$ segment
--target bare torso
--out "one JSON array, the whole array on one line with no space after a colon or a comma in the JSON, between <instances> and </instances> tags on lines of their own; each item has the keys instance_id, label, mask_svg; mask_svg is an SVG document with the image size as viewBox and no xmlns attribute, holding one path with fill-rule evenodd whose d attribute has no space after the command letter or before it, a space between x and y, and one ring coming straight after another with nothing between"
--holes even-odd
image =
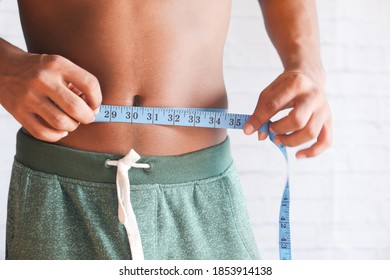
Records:
<instances>
[{"instance_id":1,"label":"bare torso","mask_svg":"<svg viewBox=\"0 0 390 280\"><path fill-rule=\"evenodd\" d=\"M93 74L98 78L103 96L103 104L173 107L228 107L222 68L223 50L230 17L231 0L200 0L196 1L174 0L118 0L114 1L102 0L65 0L55 1L33 0L19 1L20 14L28 50L35 53L59 54L69 59ZM187 128L124 124L94 123L87 125L82 125L57 144L84 150L125 154L132 148L142 155L169 155L186 153L214 145L223 141L227 131L220 129Z\"/></svg>"}]
</instances>

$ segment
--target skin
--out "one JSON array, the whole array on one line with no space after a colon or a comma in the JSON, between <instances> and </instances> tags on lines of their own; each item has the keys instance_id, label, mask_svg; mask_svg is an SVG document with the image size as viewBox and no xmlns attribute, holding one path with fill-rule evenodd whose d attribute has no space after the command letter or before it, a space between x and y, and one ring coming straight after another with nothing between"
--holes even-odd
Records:
<instances>
[{"instance_id":1,"label":"skin","mask_svg":"<svg viewBox=\"0 0 390 280\"><path fill-rule=\"evenodd\" d=\"M194 107L227 108L227 98L223 77L223 49L230 19L231 1L209 0L190 1L120 0L115 1L93 0L64 0L58 1L24 0L19 2L20 15L28 52L23 51L0 39L0 102L23 126L25 130L37 139L83 150L125 154L132 148L142 155L177 155L201 149L223 142L227 132L222 129L188 128L123 124L92 123L100 104L176 107ZM282 60L285 70L271 85L262 91L252 117L245 126L244 133L251 134L278 112L287 108L293 108L288 116L274 123L270 128L279 134L277 140L288 146L296 146L315 139L314 145L298 152L297 157L308 157L318 155L330 145L332 136L330 111L324 92L325 77L320 59L314 0L264 0L260 2L268 32ZM265 139L267 135L259 134L259 140Z\"/></svg>"},{"instance_id":2,"label":"skin","mask_svg":"<svg viewBox=\"0 0 390 280\"><path fill-rule=\"evenodd\" d=\"M332 120L329 105L324 94L325 80L325 74L320 57L320 49L315 2L311 0L297 0L293 1L275 0L261 0L260 4L263 12L265 23L268 33L284 65L285 71L272 82L267 88L262 91L254 113L248 121L243 131L247 134L252 134L263 124L280 111L288 108L292 109L287 116L270 125L270 130L280 135L275 138L275 143L281 143L287 146L295 147L312 140L316 140L311 146L298 151L295 157L300 158L317 156L330 146L332 142ZM259 140L264 140L267 136L263 133L258 133Z\"/></svg>"}]
</instances>

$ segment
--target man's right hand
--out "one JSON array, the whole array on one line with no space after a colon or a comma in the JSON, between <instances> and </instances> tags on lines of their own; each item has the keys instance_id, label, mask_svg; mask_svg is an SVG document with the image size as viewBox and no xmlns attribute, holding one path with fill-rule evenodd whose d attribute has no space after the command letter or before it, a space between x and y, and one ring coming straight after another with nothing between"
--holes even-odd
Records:
<instances>
[{"instance_id":1,"label":"man's right hand","mask_svg":"<svg viewBox=\"0 0 390 280\"><path fill-rule=\"evenodd\" d=\"M87 124L93 122L102 98L100 86L96 77L60 55L43 55L26 53L20 54L12 58L12 62L2 66L2 70L0 74L0 103L32 136L43 141L55 142L67 136L69 132L74 131L80 124Z\"/></svg>"}]
</instances>

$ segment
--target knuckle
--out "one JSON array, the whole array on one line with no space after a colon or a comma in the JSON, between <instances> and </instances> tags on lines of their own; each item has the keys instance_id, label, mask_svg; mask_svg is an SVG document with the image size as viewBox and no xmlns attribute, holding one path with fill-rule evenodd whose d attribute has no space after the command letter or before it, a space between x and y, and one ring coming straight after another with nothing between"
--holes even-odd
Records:
<instances>
[{"instance_id":1,"label":"knuckle","mask_svg":"<svg viewBox=\"0 0 390 280\"><path fill-rule=\"evenodd\" d=\"M85 84L88 85L88 86L93 97L93 102L99 104L102 102L102 96L99 82L97 78L93 75L89 73L88 73L85 78Z\"/></svg>"},{"instance_id":2,"label":"knuckle","mask_svg":"<svg viewBox=\"0 0 390 280\"><path fill-rule=\"evenodd\" d=\"M307 127L306 132L306 133L310 139L313 139L317 137L318 133L316 127L315 127L312 125L311 125Z\"/></svg>"},{"instance_id":3,"label":"knuckle","mask_svg":"<svg viewBox=\"0 0 390 280\"><path fill-rule=\"evenodd\" d=\"M272 113L278 110L279 106L279 102L275 99L270 99L266 101L265 100L264 105L266 112Z\"/></svg>"},{"instance_id":4,"label":"knuckle","mask_svg":"<svg viewBox=\"0 0 390 280\"><path fill-rule=\"evenodd\" d=\"M83 80L84 84L88 85L88 86L91 90L95 90L98 86L99 85L98 80L95 76L90 73L86 72L83 78Z\"/></svg>"},{"instance_id":5,"label":"knuckle","mask_svg":"<svg viewBox=\"0 0 390 280\"><path fill-rule=\"evenodd\" d=\"M96 97L96 101L99 106L102 102L103 100L103 97L100 90L100 86L98 86L97 93L98 93Z\"/></svg>"},{"instance_id":6,"label":"knuckle","mask_svg":"<svg viewBox=\"0 0 390 280\"><path fill-rule=\"evenodd\" d=\"M77 114L81 109L81 101L77 96L63 92L61 95L65 108L62 109L64 109L72 116L77 115Z\"/></svg>"},{"instance_id":7,"label":"knuckle","mask_svg":"<svg viewBox=\"0 0 390 280\"><path fill-rule=\"evenodd\" d=\"M305 121L294 112L293 111L290 115L291 120L293 124L296 128L300 130L300 129L304 128L305 124Z\"/></svg>"},{"instance_id":8,"label":"knuckle","mask_svg":"<svg viewBox=\"0 0 390 280\"><path fill-rule=\"evenodd\" d=\"M55 55L55 54L53 55L43 55L42 59L45 67L51 69L58 69L63 64L65 59L61 56L59 55Z\"/></svg>"},{"instance_id":9,"label":"knuckle","mask_svg":"<svg viewBox=\"0 0 390 280\"><path fill-rule=\"evenodd\" d=\"M41 103L41 97L39 92L36 91L38 90L34 90L30 89L32 90L27 90L21 98L23 98L23 100L19 100L25 103L27 105L31 107L33 106L40 105ZM28 103L27 101L28 99Z\"/></svg>"},{"instance_id":10,"label":"knuckle","mask_svg":"<svg viewBox=\"0 0 390 280\"><path fill-rule=\"evenodd\" d=\"M30 81L38 87L46 86L46 88L49 87L50 76L61 68L66 59L58 55L53 55L41 54L40 57L40 64L36 67L31 67L28 74Z\"/></svg>"},{"instance_id":11,"label":"knuckle","mask_svg":"<svg viewBox=\"0 0 390 280\"><path fill-rule=\"evenodd\" d=\"M317 87L312 87L310 91L310 95L312 96L314 102L317 104L324 106L326 104L326 100L324 95L323 95L321 90Z\"/></svg>"},{"instance_id":12,"label":"knuckle","mask_svg":"<svg viewBox=\"0 0 390 280\"><path fill-rule=\"evenodd\" d=\"M99 86L99 83L97 77L96 78L93 74L89 74L89 80L91 84L95 87Z\"/></svg>"},{"instance_id":13,"label":"knuckle","mask_svg":"<svg viewBox=\"0 0 390 280\"><path fill-rule=\"evenodd\" d=\"M333 142L333 141L332 137L326 137L323 141L324 146L327 148L331 146L332 146Z\"/></svg>"},{"instance_id":14,"label":"knuckle","mask_svg":"<svg viewBox=\"0 0 390 280\"><path fill-rule=\"evenodd\" d=\"M64 101L64 102L67 106L68 111L72 114L76 113L78 111L79 103L75 96L70 95L66 94L63 95Z\"/></svg>"},{"instance_id":15,"label":"knuckle","mask_svg":"<svg viewBox=\"0 0 390 280\"><path fill-rule=\"evenodd\" d=\"M36 85L39 86L43 85L45 80L46 80L47 74L46 69L42 68L36 68L31 71L31 82Z\"/></svg>"},{"instance_id":16,"label":"knuckle","mask_svg":"<svg viewBox=\"0 0 390 280\"><path fill-rule=\"evenodd\" d=\"M68 122L65 116L59 114L55 114L52 118L53 125L56 129L65 130L68 126Z\"/></svg>"},{"instance_id":17,"label":"knuckle","mask_svg":"<svg viewBox=\"0 0 390 280\"><path fill-rule=\"evenodd\" d=\"M69 108L67 111L68 115L77 121L81 122L82 124L86 124L90 123L93 119L93 113L92 111L88 112L85 108L82 108L85 106L81 106L80 103L75 100L71 100L73 101L69 101Z\"/></svg>"}]
</instances>

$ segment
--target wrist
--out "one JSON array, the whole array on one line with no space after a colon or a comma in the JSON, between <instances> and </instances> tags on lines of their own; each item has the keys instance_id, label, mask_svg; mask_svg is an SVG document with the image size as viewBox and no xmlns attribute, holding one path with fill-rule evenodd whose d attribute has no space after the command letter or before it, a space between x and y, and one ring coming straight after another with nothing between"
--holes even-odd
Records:
<instances>
[{"instance_id":1,"label":"wrist","mask_svg":"<svg viewBox=\"0 0 390 280\"><path fill-rule=\"evenodd\" d=\"M308 77L314 82L322 89L326 88L325 87L326 81L326 74L325 69L321 66L316 66L316 67L309 65L300 65L298 66L291 67L287 67L284 69L284 73L299 73L304 75Z\"/></svg>"},{"instance_id":2,"label":"wrist","mask_svg":"<svg viewBox=\"0 0 390 280\"><path fill-rule=\"evenodd\" d=\"M0 38L0 78L7 73L9 68L19 61L19 57L20 58L28 54L24 51L8 42Z\"/></svg>"},{"instance_id":3,"label":"wrist","mask_svg":"<svg viewBox=\"0 0 390 280\"><path fill-rule=\"evenodd\" d=\"M8 78L14 74L12 73L16 73L20 72L20 69L15 69L18 67L15 65L19 65L21 60L27 53L4 40L0 38L0 105L2 106L5 104L5 100L2 100L6 97L3 94L6 90L8 82Z\"/></svg>"},{"instance_id":4,"label":"wrist","mask_svg":"<svg viewBox=\"0 0 390 280\"><path fill-rule=\"evenodd\" d=\"M314 52L312 48L311 50L306 49L302 46L298 47L296 46L295 48L291 47L290 51L288 56L282 57L282 60L284 68L284 72L291 72L302 73L310 78L322 88L326 87L325 86L326 80L326 73L322 63L319 51Z\"/></svg>"}]
</instances>

